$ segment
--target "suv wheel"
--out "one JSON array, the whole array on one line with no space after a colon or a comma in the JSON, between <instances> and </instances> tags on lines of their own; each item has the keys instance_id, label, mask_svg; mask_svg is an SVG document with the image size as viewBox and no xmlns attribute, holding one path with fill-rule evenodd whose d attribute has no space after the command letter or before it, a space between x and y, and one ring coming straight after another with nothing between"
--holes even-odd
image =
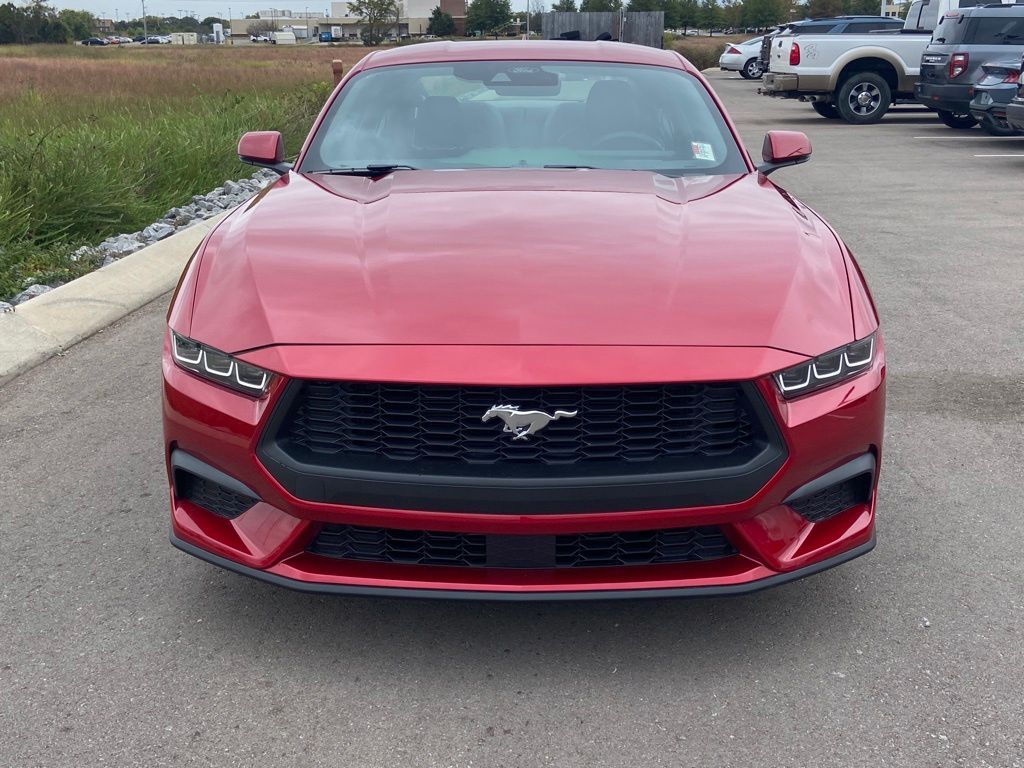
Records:
<instances>
[{"instance_id":1,"label":"suv wheel","mask_svg":"<svg viewBox=\"0 0 1024 768\"><path fill-rule=\"evenodd\" d=\"M812 105L813 109L821 116L828 119L840 119L840 114L837 108L834 104L827 102L813 102Z\"/></svg>"},{"instance_id":2,"label":"suv wheel","mask_svg":"<svg viewBox=\"0 0 1024 768\"><path fill-rule=\"evenodd\" d=\"M947 126L954 129L963 130L972 128L976 125L978 121L968 113L957 113L941 110L936 110L939 119Z\"/></svg>"},{"instance_id":3,"label":"suv wheel","mask_svg":"<svg viewBox=\"0 0 1024 768\"><path fill-rule=\"evenodd\" d=\"M743 78L748 79L760 79L764 73L759 58L753 58L746 62L740 73Z\"/></svg>"},{"instance_id":4,"label":"suv wheel","mask_svg":"<svg viewBox=\"0 0 1024 768\"><path fill-rule=\"evenodd\" d=\"M836 106L840 115L846 122L854 124L867 124L879 122L888 110L892 102L890 87L884 78L873 72L860 72L848 77L840 87L836 97Z\"/></svg>"},{"instance_id":5,"label":"suv wheel","mask_svg":"<svg viewBox=\"0 0 1024 768\"><path fill-rule=\"evenodd\" d=\"M996 122L981 122L979 125L983 131L992 136L999 137L1009 137L1022 135L1022 132L1018 131L1010 126L1006 121L1000 121Z\"/></svg>"}]
</instances>

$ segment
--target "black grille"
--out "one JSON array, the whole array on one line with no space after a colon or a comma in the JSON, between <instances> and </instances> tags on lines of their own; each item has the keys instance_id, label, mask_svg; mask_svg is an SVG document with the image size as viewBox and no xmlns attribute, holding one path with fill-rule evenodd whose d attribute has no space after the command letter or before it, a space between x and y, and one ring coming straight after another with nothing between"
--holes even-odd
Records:
<instances>
[{"instance_id":1,"label":"black grille","mask_svg":"<svg viewBox=\"0 0 1024 768\"><path fill-rule=\"evenodd\" d=\"M832 485L804 498L787 502L790 507L810 522L822 522L858 504L867 503L870 492L872 475L868 473Z\"/></svg>"},{"instance_id":2,"label":"black grille","mask_svg":"<svg viewBox=\"0 0 1024 768\"><path fill-rule=\"evenodd\" d=\"M510 548L516 551L516 567L539 568L565 568L667 564L713 560L735 555L737 551L719 528L711 526L650 531L518 537L514 536L402 530L342 525L325 525L308 547L311 553L334 558L385 563L436 565L463 567L508 567L507 553ZM524 551L514 539L527 541L536 548L534 552Z\"/></svg>"},{"instance_id":3,"label":"black grille","mask_svg":"<svg viewBox=\"0 0 1024 768\"><path fill-rule=\"evenodd\" d=\"M313 553L336 558L389 563L464 566L486 566L486 536L479 534L468 534L376 528L341 525L326 525L307 549Z\"/></svg>"},{"instance_id":4,"label":"black grille","mask_svg":"<svg viewBox=\"0 0 1024 768\"><path fill-rule=\"evenodd\" d=\"M178 496L223 518L234 519L257 503L257 499L231 490L217 483L179 469L176 473L176 491Z\"/></svg>"},{"instance_id":5,"label":"black grille","mask_svg":"<svg viewBox=\"0 0 1024 768\"><path fill-rule=\"evenodd\" d=\"M647 531L612 533L597 533L557 536L556 541L556 559L558 567L615 566L676 563L712 560L735 555L737 551L718 527L700 527Z\"/></svg>"},{"instance_id":6,"label":"black grille","mask_svg":"<svg viewBox=\"0 0 1024 768\"><path fill-rule=\"evenodd\" d=\"M745 389L738 384L686 384L534 388L447 386L377 383L308 381L301 384L275 437L285 453L310 463L346 468L399 470L394 463L425 464L424 468L439 474L488 474L488 466L501 463L503 473L529 473L529 467L565 467L573 475L588 466L619 464L619 471L672 471L739 465L763 447L764 436ZM524 440L504 432L500 416L484 422L480 419L491 406L516 403L522 410L577 411L577 416L551 421L542 431Z\"/></svg>"}]
</instances>

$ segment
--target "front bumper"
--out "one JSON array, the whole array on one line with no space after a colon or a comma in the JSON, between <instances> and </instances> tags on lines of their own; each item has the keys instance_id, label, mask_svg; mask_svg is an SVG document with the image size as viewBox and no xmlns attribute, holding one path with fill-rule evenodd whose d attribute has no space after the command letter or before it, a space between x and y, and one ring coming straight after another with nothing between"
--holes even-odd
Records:
<instances>
[{"instance_id":1,"label":"front bumper","mask_svg":"<svg viewBox=\"0 0 1024 768\"><path fill-rule=\"evenodd\" d=\"M968 84L937 84L918 82L915 86L914 95L918 102L932 109L960 114L968 112L974 89Z\"/></svg>"},{"instance_id":2,"label":"front bumper","mask_svg":"<svg viewBox=\"0 0 1024 768\"><path fill-rule=\"evenodd\" d=\"M551 599L735 594L757 590L805 576L862 554L873 546L875 499L884 417L884 353L880 343L872 369L845 384L789 403L778 398L765 374L790 363L774 351L728 351L748 358L722 368L722 378L754 380L783 436L787 452L785 463L753 493L738 502L610 512L587 510L558 514L537 514L529 505L516 514L488 514L469 508L464 512L358 506L308 501L293 496L261 462L258 453L261 436L285 387L279 385L265 400L255 401L204 382L164 359L164 416L168 467L171 474L172 541L182 549L221 566L271 582L306 591L506 599ZM325 556L309 550L324 525L370 526L385 529L463 533L532 541L560 535L635 532L703 526L717 526L735 549L728 557L692 562L569 568L468 567L370 562ZM818 523L805 519L788 504L795 493L840 467L870 460L870 488L864 500ZM232 520L216 515L178 494L173 481L172 455L189 457L229 479L259 502ZM682 381L720 354L710 350L624 350L600 349L600 370L630 370L642 381ZM547 384L578 380L569 362L556 372L561 360L580 362L579 354L545 348L522 354L544 356ZM286 376L311 376L301 350L290 349L273 369ZM486 381L489 371L477 369L474 382ZM268 359L249 356L250 363L267 365ZM491 356L467 355L479 365ZM394 351L382 351L383 358L393 360ZM424 380L410 367L411 379ZM715 380L705 371L698 380ZM381 370L378 379L394 378ZM524 360L524 372L535 367Z\"/></svg>"}]
</instances>

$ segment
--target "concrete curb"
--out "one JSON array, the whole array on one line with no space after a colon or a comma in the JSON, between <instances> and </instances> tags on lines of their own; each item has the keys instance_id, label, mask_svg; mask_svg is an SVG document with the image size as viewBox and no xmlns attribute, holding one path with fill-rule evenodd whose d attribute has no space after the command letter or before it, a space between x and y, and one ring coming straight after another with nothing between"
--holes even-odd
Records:
<instances>
[{"instance_id":1,"label":"concrete curb","mask_svg":"<svg viewBox=\"0 0 1024 768\"><path fill-rule=\"evenodd\" d=\"M18 306L14 313L0 313L0 381L1 385L117 321L174 288L185 265L198 245L228 212L200 222L142 249L106 267L99 269Z\"/></svg>"}]
</instances>

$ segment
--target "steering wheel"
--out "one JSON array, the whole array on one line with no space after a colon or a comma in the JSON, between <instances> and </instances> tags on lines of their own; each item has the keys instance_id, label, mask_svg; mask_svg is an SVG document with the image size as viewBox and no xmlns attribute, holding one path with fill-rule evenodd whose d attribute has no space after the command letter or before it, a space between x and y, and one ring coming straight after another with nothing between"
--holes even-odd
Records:
<instances>
[{"instance_id":1,"label":"steering wheel","mask_svg":"<svg viewBox=\"0 0 1024 768\"><path fill-rule=\"evenodd\" d=\"M604 135L593 143L592 148L599 149L618 140L633 140L652 149L664 151L665 147L660 141L649 135L636 131L617 131Z\"/></svg>"}]
</instances>

